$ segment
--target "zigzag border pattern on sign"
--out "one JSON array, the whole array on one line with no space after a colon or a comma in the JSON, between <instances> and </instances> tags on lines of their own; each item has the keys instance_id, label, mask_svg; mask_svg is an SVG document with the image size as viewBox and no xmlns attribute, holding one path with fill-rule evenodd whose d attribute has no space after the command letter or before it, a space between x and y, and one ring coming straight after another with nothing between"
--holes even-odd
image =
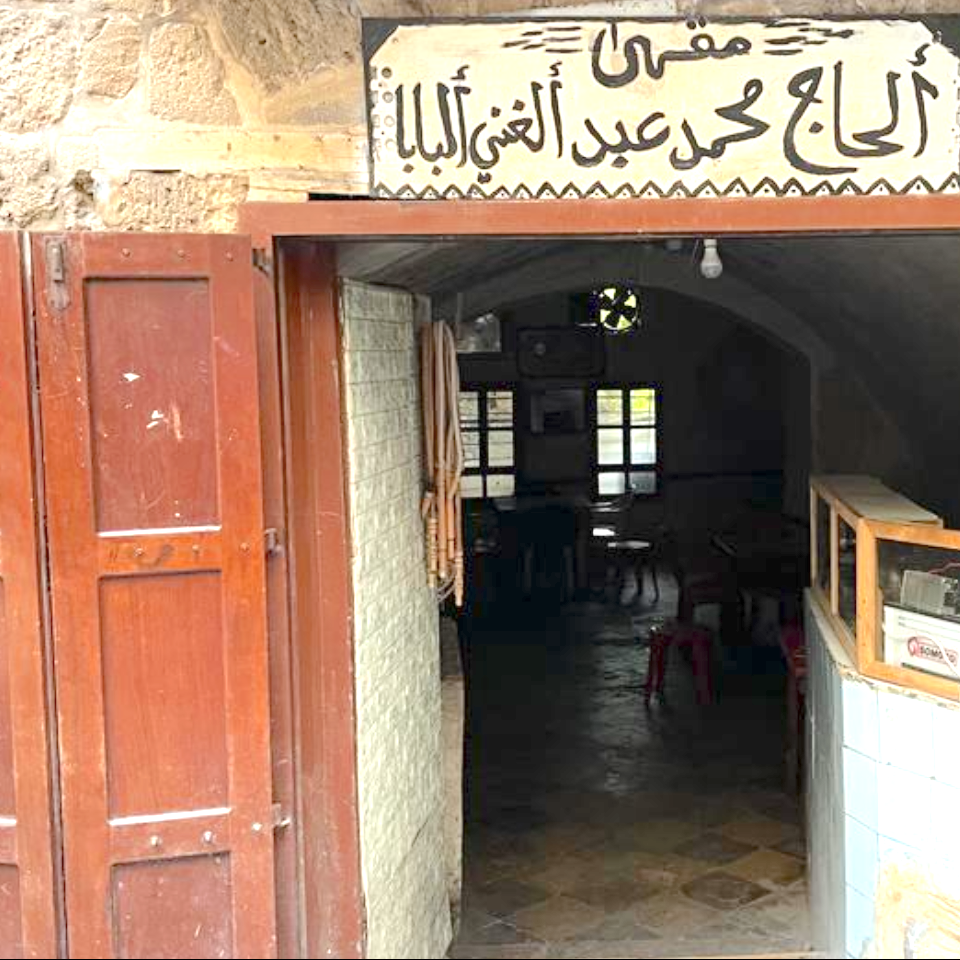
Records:
<instances>
[{"instance_id":1,"label":"zigzag border pattern on sign","mask_svg":"<svg viewBox=\"0 0 960 960\"><path fill-rule=\"evenodd\" d=\"M559 188L546 182L535 189L523 184L512 191L503 186L487 189L475 184L466 189L453 186L443 188L427 187L419 190L409 185L393 189L381 182L375 185L373 194L376 198L400 200L465 200L652 199L681 198L860 196L960 193L960 173L952 173L939 187L923 176L914 177L901 187L896 187L883 177L863 187L849 178L836 184L825 182L806 188L796 179L792 178L781 184L770 178L763 178L751 187L739 177L721 189L708 180L694 188L678 181L667 187L651 182L641 185L627 183L614 187L598 181L587 187L579 187L571 182Z\"/></svg>"}]
</instances>

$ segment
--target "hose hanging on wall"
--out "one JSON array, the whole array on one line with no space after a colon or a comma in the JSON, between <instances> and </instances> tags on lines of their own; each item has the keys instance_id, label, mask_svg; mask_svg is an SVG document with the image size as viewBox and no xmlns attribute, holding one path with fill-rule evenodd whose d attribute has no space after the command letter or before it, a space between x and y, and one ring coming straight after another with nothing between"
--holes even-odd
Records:
<instances>
[{"instance_id":1,"label":"hose hanging on wall","mask_svg":"<svg viewBox=\"0 0 960 960\"><path fill-rule=\"evenodd\" d=\"M459 419L459 376L456 347L452 331L444 322L436 322L424 327L421 336L421 380L426 488L422 505L426 534L426 551L429 583L442 601L453 593L457 607L462 606L464 589L464 556L463 552L461 478L463 467L463 450Z\"/></svg>"}]
</instances>

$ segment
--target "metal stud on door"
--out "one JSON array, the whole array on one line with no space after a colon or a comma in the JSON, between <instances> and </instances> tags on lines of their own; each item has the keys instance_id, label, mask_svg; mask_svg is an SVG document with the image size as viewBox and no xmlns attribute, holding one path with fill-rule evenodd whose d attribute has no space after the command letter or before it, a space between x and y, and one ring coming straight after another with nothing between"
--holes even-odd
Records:
<instances>
[{"instance_id":1,"label":"metal stud on door","mask_svg":"<svg viewBox=\"0 0 960 960\"><path fill-rule=\"evenodd\" d=\"M269 707L256 339L249 244L240 237L93 235L34 238L36 294L62 790L68 949L71 957L274 957L276 953Z\"/></svg>"}]
</instances>

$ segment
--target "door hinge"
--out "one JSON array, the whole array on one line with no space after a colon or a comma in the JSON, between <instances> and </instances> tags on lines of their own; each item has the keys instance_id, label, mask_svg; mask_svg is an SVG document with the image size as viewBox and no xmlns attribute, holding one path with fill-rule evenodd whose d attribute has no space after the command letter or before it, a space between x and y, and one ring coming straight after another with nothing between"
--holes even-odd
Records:
<instances>
[{"instance_id":1,"label":"door hinge","mask_svg":"<svg viewBox=\"0 0 960 960\"><path fill-rule=\"evenodd\" d=\"M285 550L283 533L279 529L270 527L264 531L264 545L266 556L279 556L283 555Z\"/></svg>"},{"instance_id":2,"label":"door hinge","mask_svg":"<svg viewBox=\"0 0 960 960\"><path fill-rule=\"evenodd\" d=\"M49 306L56 312L61 312L67 309L70 303L70 294L67 280L66 251L64 240L57 238L50 238L45 241L44 249L46 264L46 295Z\"/></svg>"},{"instance_id":3,"label":"door hinge","mask_svg":"<svg viewBox=\"0 0 960 960\"><path fill-rule=\"evenodd\" d=\"M254 267L262 272L268 277L272 277L273 273L273 261L268 251L264 248L252 248L252 262Z\"/></svg>"},{"instance_id":4,"label":"door hinge","mask_svg":"<svg viewBox=\"0 0 960 960\"><path fill-rule=\"evenodd\" d=\"M292 824L292 816L283 813L283 805L276 801L272 806L272 823L274 830L283 830L289 828Z\"/></svg>"}]
</instances>

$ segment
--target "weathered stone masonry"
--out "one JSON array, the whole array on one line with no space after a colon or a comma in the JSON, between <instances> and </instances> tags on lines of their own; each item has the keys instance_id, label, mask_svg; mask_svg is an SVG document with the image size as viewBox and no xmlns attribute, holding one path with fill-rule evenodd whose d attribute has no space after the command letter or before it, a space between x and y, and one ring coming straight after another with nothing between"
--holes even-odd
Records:
<instances>
[{"instance_id":1,"label":"weathered stone masonry","mask_svg":"<svg viewBox=\"0 0 960 960\"><path fill-rule=\"evenodd\" d=\"M0 0L0 227L227 231L235 227L238 204L249 199L302 199L310 193L359 194L368 189L360 33L361 17L474 16L549 10L640 15L825 13L842 14L949 12L960 10L958 0L774 2L767 0L642 0L593 4L563 0L168 0Z\"/></svg>"}]
</instances>

